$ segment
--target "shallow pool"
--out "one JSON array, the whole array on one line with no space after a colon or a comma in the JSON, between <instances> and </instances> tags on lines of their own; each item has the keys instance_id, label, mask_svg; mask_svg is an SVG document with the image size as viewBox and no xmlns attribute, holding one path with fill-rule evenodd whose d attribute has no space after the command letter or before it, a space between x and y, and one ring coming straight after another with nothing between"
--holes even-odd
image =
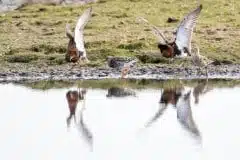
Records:
<instances>
[{"instance_id":1,"label":"shallow pool","mask_svg":"<svg viewBox=\"0 0 240 160\"><path fill-rule=\"evenodd\" d=\"M180 85L169 85L163 89L163 85L160 82L152 87L147 86L140 88L127 85L103 87L91 87L91 83L87 88L75 85L69 86L65 88L58 88L42 90L40 89L33 89L25 85L13 84L0 84L0 94L1 98L0 115L0 125L1 129L0 140L1 153L0 154L0 159L21 159L25 160L48 159L57 159L61 160L70 159L128 160L139 159L157 160L162 159L176 159L180 160L205 159L236 159L240 158L238 151L240 144L240 128L238 124L240 117L238 114L240 110L240 89L239 85L233 86L225 85L222 82L220 87L210 84L206 81L202 81L191 85L185 85L183 80ZM77 96L74 102L74 95L70 95L70 99L67 100L66 94L70 91L77 91ZM69 105L76 106L75 116L69 117L70 113Z\"/></svg>"}]
</instances>

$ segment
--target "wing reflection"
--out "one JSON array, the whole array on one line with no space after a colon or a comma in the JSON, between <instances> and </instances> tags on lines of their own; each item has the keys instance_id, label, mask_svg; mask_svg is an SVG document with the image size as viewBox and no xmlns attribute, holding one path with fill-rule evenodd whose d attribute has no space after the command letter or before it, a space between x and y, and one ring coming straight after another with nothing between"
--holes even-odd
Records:
<instances>
[{"instance_id":1,"label":"wing reflection","mask_svg":"<svg viewBox=\"0 0 240 160\"><path fill-rule=\"evenodd\" d=\"M191 103L190 104L191 96L191 92L190 90L187 94L185 87L181 85L181 86L171 88L163 89L163 94L162 92L161 97L159 103L159 108L152 118L151 118L145 126L146 127L148 127L160 118L166 110L169 104L175 107L176 107L177 114L177 118L180 123L187 131L191 133L197 137L200 137L201 140L201 135L199 130L193 118L192 114ZM202 93L204 92L200 92L198 93Z\"/></svg>"},{"instance_id":2,"label":"wing reflection","mask_svg":"<svg viewBox=\"0 0 240 160\"><path fill-rule=\"evenodd\" d=\"M149 121L145 126L146 127L148 127L156 121L158 120L156 119L159 119L162 114L163 114L167 107L168 106L164 103L159 103L159 108L157 112L155 114Z\"/></svg>"},{"instance_id":3,"label":"wing reflection","mask_svg":"<svg viewBox=\"0 0 240 160\"><path fill-rule=\"evenodd\" d=\"M193 118L192 113L191 105L190 100L191 91L187 92L189 93L184 94L181 96L180 97L176 105L177 111L177 118L179 122L183 125L186 130L192 133L196 136L201 137L200 132Z\"/></svg>"},{"instance_id":4,"label":"wing reflection","mask_svg":"<svg viewBox=\"0 0 240 160\"><path fill-rule=\"evenodd\" d=\"M78 130L84 139L87 144L89 144L92 149L93 140L93 136L88 127L84 122L83 118L83 114L85 109L85 101L83 101L83 106L81 110L80 111L79 117L79 121L77 125Z\"/></svg>"},{"instance_id":5,"label":"wing reflection","mask_svg":"<svg viewBox=\"0 0 240 160\"><path fill-rule=\"evenodd\" d=\"M108 89L108 95L107 93L106 97L123 97L132 96L136 96L136 94L133 90L125 88L113 87L112 87Z\"/></svg>"},{"instance_id":6,"label":"wing reflection","mask_svg":"<svg viewBox=\"0 0 240 160\"><path fill-rule=\"evenodd\" d=\"M145 126L146 127L148 127L160 118L163 114L169 104L173 104L171 105L176 106L176 104L178 100L181 95L181 92L185 89L181 86L173 88L169 88L163 89L163 92L161 96L159 104L159 108L152 118L149 121Z\"/></svg>"},{"instance_id":7,"label":"wing reflection","mask_svg":"<svg viewBox=\"0 0 240 160\"><path fill-rule=\"evenodd\" d=\"M70 113L70 114L67 118L67 124L68 128L70 126L70 122L72 118L73 117L78 130L86 142L91 146L92 146L92 142L93 138L92 134L85 123L84 124L83 115L85 108L86 95L87 91L86 89L79 88L78 91L71 91L71 90L66 93L66 96ZM82 105L79 112L79 120L77 124L76 122L76 116L75 114L78 103L81 103Z\"/></svg>"}]
</instances>

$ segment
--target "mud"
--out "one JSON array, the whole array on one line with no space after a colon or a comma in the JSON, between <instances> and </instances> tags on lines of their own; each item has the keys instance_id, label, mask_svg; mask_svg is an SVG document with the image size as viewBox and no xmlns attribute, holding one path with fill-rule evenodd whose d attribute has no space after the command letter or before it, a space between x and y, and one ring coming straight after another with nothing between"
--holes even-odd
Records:
<instances>
[{"instance_id":1,"label":"mud","mask_svg":"<svg viewBox=\"0 0 240 160\"><path fill-rule=\"evenodd\" d=\"M92 79L99 79L116 78L120 78L120 71L121 70L107 67L97 68L80 67L78 66L72 69L70 65L59 67L54 67L46 69L35 68L31 69L27 69L11 70L7 70L0 72L0 82L13 82L28 81L51 80L69 80ZM125 78L144 79L201 79L206 79L205 70L200 73L198 67L193 66L189 67L169 67L162 65L164 66L137 66L131 69L127 77ZM208 67L208 79L240 79L240 65L218 65L216 66L212 65Z\"/></svg>"}]
</instances>

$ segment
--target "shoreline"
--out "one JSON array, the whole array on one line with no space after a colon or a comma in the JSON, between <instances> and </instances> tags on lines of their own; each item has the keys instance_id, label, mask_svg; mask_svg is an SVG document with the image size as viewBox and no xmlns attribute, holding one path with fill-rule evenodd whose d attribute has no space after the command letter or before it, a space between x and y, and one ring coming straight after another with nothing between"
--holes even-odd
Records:
<instances>
[{"instance_id":1,"label":"shoreline","mask_svg":"<svg viewBox=\"0 0 240 160\"><path fill-rule=\"evenodd\" d=\"M79 80L83 79L87 80L110 79L116 79L120 78L120 70L115 69L106 67L90 68L92 67L84 67L74 68L71 70L67 69L70 67L54 67L50 69L40 70L36 69L38 68L28 70L24 70L20 69L18 70L4 71L0 73L0 83L9 82L22 82L50 80L65 80L63 81L72 80ZM202 74L198 74L198 67L192 66L184 67L180 68L175 66L170 66L162 65L160 66L149 66L133 67L130 71L126 78L127 79L151 79L160 80L181 79L185 80L198 79L206 79L206 75L204 75L205 69ZM240 79L240 65L210 65L208 68L208 79L234 79L232 80Z\"/></svg>"}]
</instances>

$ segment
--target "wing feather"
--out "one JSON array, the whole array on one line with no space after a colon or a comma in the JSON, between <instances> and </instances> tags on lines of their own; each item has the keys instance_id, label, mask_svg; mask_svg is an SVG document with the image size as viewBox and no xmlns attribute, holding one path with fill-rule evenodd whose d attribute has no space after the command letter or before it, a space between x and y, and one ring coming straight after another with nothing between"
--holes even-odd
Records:
<instances>
[{"instance_id":1,"label":"wing feather","mask_svg":"<svg viewBox=\"0 0 240 160\"><path fill-rule=\"evenodd\" d=\"M151 27L153 34L157 37L159 42L164 43L166 43L167 45L168 42L164 35L157 27L152 24L149 23L148 20L144 19L146 18L140 17L138 19Z\"/></svg>"},{"instance_id":2,"label":"wing feather","mask_svg":"<svg viewBox=\"0 0 240 160\"><path fill-rule=\"evenodd\" d=\"M67 22L66 27L66 36L70 38L73 38L73 34L70 28L70 26Z\"/></svg>"},{"instance_id":3,"label":"wing feather","mask_svg":"<svg viewBox=\"0 0 240 160\"><path fill-rule=\"evenodd\" d=\"M83 34L83 32L84 28L88 22L91 16L92 12L92 8L93 7L89 8L79 17L81 18L79 18L74 31L74 38L78 51L84 52L85 55L84 39Z\"/></svg>"},{"instance_id":4,"label":"wing feather","mask_svg":"<svg viewBox=\"0 0 240 160\"><path fill-rule=\"evenodd\" d=\"M198 17L202 9L202 5L198 5L200 6L194 10L184 17L184 18L179 25L177 29L176 39L176 43L179 49L182 50L185 48L187 48L191 53L191 43L193 28L195 27L197 20Z\"/></svg>"}]
</instances>

